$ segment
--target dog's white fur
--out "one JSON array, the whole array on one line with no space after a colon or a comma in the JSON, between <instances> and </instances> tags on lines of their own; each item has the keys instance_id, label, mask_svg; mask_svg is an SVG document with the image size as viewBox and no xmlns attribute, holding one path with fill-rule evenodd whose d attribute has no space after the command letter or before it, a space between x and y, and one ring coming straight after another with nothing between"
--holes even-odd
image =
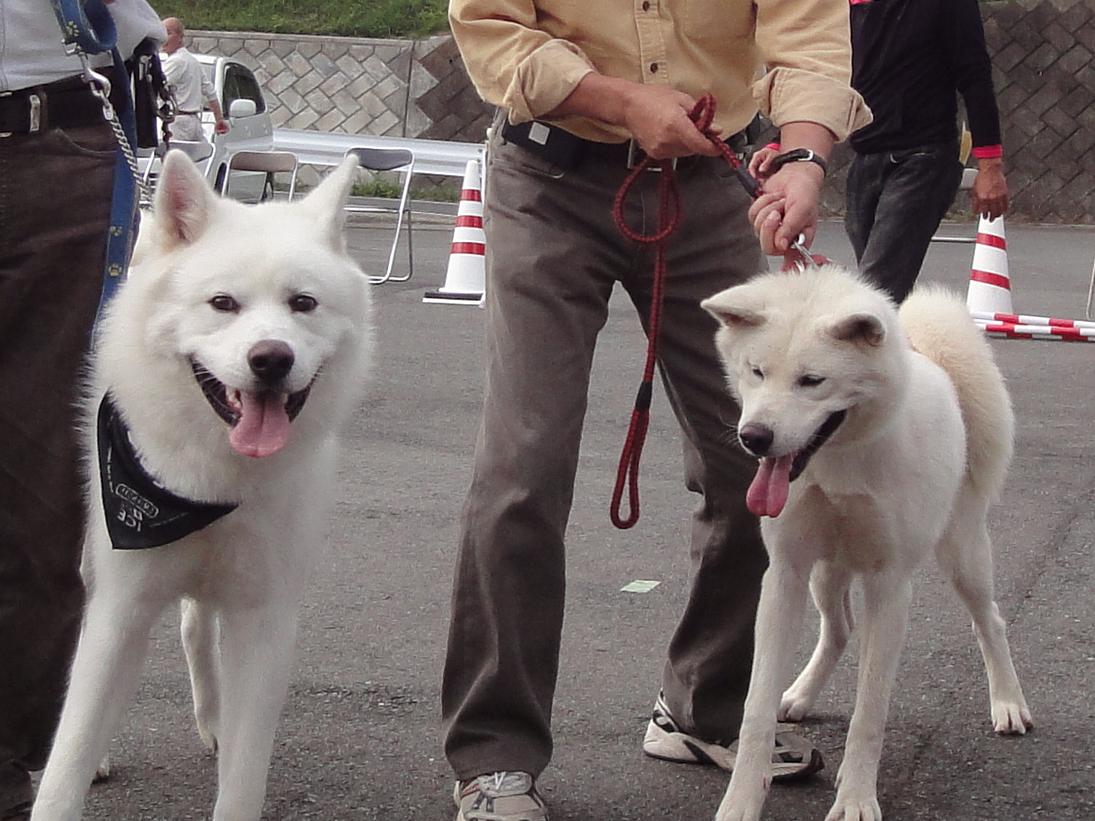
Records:
<instances>
[{"instance_id":1,"label":"dog's white fur","mask_svg":"<svg viewBox=\"0 0 1095 821\"><path fill-rule=\"evenodd\" d=\"M882 817L875 790L885 722L907 623L913 572L932 551L969 611L987 670L992 722L997 733L1024 733L1033 724L1009 652L1004 623L993 597L992 556L985 516L1001 489L1012 453L1014 421L1010 401L989 347L959 299L938 288L920 287L897 312L886 295L835 265L795 273L765 274L707 299L703 306L721 322L716 338L731 390L742 404L739 434L764 429L774 434L764 454L771 461L803 450L831 413L847 410L845 419L790 486L785 509L780 504L760 524L771 564L764 578L756 627L756 650L736 764L716 821L758 820L770 782L770 760L777 720L799 720L810 710L844 650L853 627L849 588L854 577L862 580L864 604L857 697L829 821L877 821ZM786 691L809 588L821 616L820 637L808 665Z\"/></svg>"},{"instance_id":2,"label":"dog's white fur","mask_svg":"<svg viewBox=\"0 0 1095 821\"><path fill-rule=\"evenodd\" d=\"M287 692L303 584L323 542L332 501L337 433L358 405L371 357L370 302L366 277L346 252L343 211L357 163L349 159L300 202L246 206L216 197L191 162L177 151L165 158L151 222L144 222L130 275L105 314L94 355L85 431L88 462L89 519L82 564L89 597L63 714L33 812L33 821L69 821L80 817L88 788L136 684L152 626L167 605L182 600L182 635L190 670L199 735L218 756L218 791L214 819L257 819L261 813L276 724ZM144 550L113 550L105 524L95 442L95 413L106 390L110 390L145 469L173 493L196 500L240 503L232 513L173 544ZM229 444L229 427L207 402L190 367L194 359L230 389L259 390L247 353L259 340L277 340L289 346L295 358L281 389L288 394L314 383L282 449L261 459L242 455ZM210 302L215 295L231 295L239 310L217 310ZM314 309L289 306L289 299L304 293L317 300Z\"/></svg>"}]
</instances>

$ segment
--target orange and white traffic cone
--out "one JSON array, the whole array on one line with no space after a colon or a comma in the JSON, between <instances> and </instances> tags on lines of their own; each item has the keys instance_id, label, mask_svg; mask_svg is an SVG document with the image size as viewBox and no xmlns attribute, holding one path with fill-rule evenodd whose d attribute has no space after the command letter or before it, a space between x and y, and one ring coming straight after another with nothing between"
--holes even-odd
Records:
<instances>
[{"instance_id":1,"label":"orange and white traffic cone","mask_svg":"<svg viewBox=\"0 0 1095 821\"><path fill-rule=\"evenodd\" d=\"M967 295L967 306L971 312L996 313L1013 313L1003 216L992 221L982 216L979 223Z\"/></svg>"},{"instance_id":2,"label":"orange and white traffic cone","mask_svg":"<svg viewBox=\"0 0 1095 821\"><path fill-rule=\"evenodd\" d=\"M469 160L466 167L444 285L439 290L426 292L422 301L429 303L480 305L485 292L485 260L486 238L483 226L483 207L479 165L477 160Z\"/></svg>"}]
</instances>

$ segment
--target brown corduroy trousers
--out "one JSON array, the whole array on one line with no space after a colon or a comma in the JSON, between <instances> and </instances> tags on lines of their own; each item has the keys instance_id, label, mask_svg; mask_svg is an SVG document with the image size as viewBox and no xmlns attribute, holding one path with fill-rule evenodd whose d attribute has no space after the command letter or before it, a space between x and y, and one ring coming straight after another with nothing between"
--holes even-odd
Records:
<instances>
[{"instance_id":1,"label":"brown corduroy trousers","mask_svg":"<svg viewBox=\"0 0 1095 821\"><path fill-rule=\"evenodd\" d=\"M85 357L100 291L110 206L116 142L106 121L84 127L0 138L0 392L0 743L0 767L11 790L29 789L29 783L10 777L15 772L44 766L61 707L83 608L83 588L79 573L84 506L77 451L76 410ZM19 797L0 795L0 811L6 799Z\"/></svg>"}]
</instances>

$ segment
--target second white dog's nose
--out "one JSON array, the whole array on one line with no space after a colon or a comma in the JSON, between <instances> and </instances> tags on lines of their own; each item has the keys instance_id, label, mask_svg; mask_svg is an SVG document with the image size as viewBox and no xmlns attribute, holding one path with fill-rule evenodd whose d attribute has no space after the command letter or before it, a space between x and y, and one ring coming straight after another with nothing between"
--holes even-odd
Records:
<instances>
[{"instance_id":1,"label":"second white dog's nose","mask_svg":"<svg viewBox=\"0 0 1095 821\"><path fill-rule=\"evenodd\" d=\"M255 376L263 382L272 385L282 380L287 376L295 361L294 353L286 342L279 340L261 340L253 345L248 354L248 363Z\"/></svg>"},{"instance_id":2,"label":"second white dog's nose","mask_svg":"<svg viewBox=\"0 0 1095 821\"><path fill-rule=\"evenodd\" d=\"M739 438L743 446L752 454L758 456L764 456L770 448L774 439L774 433L769 427L756 423L748 423L739 429Z\"/></svg>"}]
</instances>

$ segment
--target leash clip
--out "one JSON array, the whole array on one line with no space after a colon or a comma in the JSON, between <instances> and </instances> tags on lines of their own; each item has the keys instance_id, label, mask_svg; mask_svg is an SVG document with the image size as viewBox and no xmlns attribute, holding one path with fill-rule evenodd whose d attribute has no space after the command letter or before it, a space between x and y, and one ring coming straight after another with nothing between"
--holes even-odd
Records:
<instances>
[{"instance_id":1,"label":"leash clip","mask_svg":"<svg viewBox=\"0 0 1095 821\"><path fill-rule=\"evenodd\" d=\"M785 261L784 270L792 270L801 273L812 267L814 268L819 267L819 262L805 245L805 235L800 233L790 244L790 249L796 253L798 258L792 261L785 257Z\"/></svg>"},{"instance_id":2,"label":"leash clip","mask_svg":"<svg viewBox=\"0 0 1095 821\"><path fill-rule=\"evenodd\" d=\"M93 95L99 100L103 110L104 119L112 121L115 115L114 110L109 98L111 90L111 82L106 76L92 69L86 55L80 51L79 56L83 67L82 78L88 85Z\"/></svg>"}]
</instances>

